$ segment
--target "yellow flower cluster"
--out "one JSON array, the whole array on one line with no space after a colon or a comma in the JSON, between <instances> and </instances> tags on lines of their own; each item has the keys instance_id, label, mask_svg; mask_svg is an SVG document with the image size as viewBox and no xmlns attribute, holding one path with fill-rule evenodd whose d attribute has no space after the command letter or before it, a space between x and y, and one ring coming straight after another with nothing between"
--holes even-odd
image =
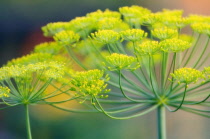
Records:
<instances>
[{"instance_id":1,"label":"yellow flower cluster","mask_svg":"<svg viewBox=\"0 0 210 139\"><path fill-rule=\"evenodd\" d=\"M69 26L67 30L71 30L78 34L82 37L86 37L90 32L96 28L96 23L97 25L96 19L95 19L91 17L87 17L83 16L85 17L77 17L69 22Z\"/></svg>"},{"instance_id":2,"label":"yellow flower cluster","mask_svg":"<svg viewBox=\"0 0 210 139\"><path fill-rule=\"evenodd\" d=\"M152 55L160 51L160 46L158 42L159 41L146 41L144 42L143 42L135 47L136 53L136 54L141 55Z\"/></svg>"},{"instance_id":3,"label":"yellow flower cluster","mask_svg":"<svg viewBox=\"0 0 210 139\"><path fill-rule=\"evenodd\" d=\"M9 97L10 89L7 87L0 86L0 98L5 97Z\"/></svg>"},{"instance_id":4,"label":"yellow flower cluster","mask_svg":"<svg viewBox=\"0 0 210 139\"><path fill-rule=\"evenodd\" d=\"M151 12L151 11L145 8L139 6L134 5L134 6L127 7L129 6L127 6L119 8L119 12L122 14L125 21L126 22L132 26L134 25L138 25L142 24L144 20L143 19L142 17L145 15L150 14Z\"/></svg>"},{"instance_id":5,"label":"yellow flower cluster","mask_svg":"<svg viewBox=\"0 0 210 139\"><path fill-rule=\"evenodd\" d=\"M35 46L34 51L36 53L48 53L54 55L58 54L62 49L64 47L60 45L56 42L46 42L39 44Z\"/></svg>"},{"instance_id":6,"label":"yellow flower cluster","mask_svg":"<svg viewBox=\"0 0 210 139\"><path fill-rule=\"evenodd\" d=\"M206 16L200 15L191 14L190 16L189 14L189 19L190 23L210 23L210 16Z\"/></svg>"},{"instance_id":7,"label":"yellow flower cluster","mask_svg":"<svg viewBox=\"0 0 210 139\"><path fill-rule=\"evenodd\" d=\"M137 59L131 56L129 56L122 54L112 53L114 54L109 55L111 56L107 56L105 57L106 61L103 64L110 70L120 70L125 69L130 70L134 70L140 67L139 62L138 64Z\"/></svg>"},{"instance_id":8,"label":"yellow flower cluster","mask_svg":"<svg viewBox=\"0 0 210 139\"><path fill-rule=\"evenodd\" d=\"M147 33L140 29L128 29L130 30L121 31L120 34L122 37L124 39L128 41L135 42L140 41L144 38L147 37Z\"/></svg>"},{"instance_id":9,"label":"yellow flower cluster","mask_svg":"<svg viewBox=\"0 0 210 139\"><path fill-rule=\"evenodd\" d=\"M151 14L147 14L142 17L143 19L143 24L146 25L151 25L152 26L157 23L160 22L163 17L162 16L160 13L149 13Z\"/></svg>"},{"instance_id":10,"label":"yellow flower cluster","mask_svg":"<svg viewBox=\"0 0 210 139\"><path fill-rule=\"evenodd\" d=\"M205 67L203 71L204 75L205 75L207 80L210 80L210 67Z\"/></svg>"},{"instance_id":11,"label":"yellow flower cluster","mask_svg":"<svg viewBox=\"0 0 210 139\"><path fill-rule=\"evenodd\" d=\"M129 29L129 25L122 21L121 19L117 18L110 17L108 18L104 18L99 21L97 25L98 26L97 29L100 30L113 30L117 32L124 30Z\"/></svg>"},{"instance_id":12,"label":"yellow flower cluster","mask_svg":"<svg viewBox=\"0 0 210 139\"><path fill-rule=\"evenodd\" d=\"M94 70L85 71L77 72L76 72L75 76L74 74L71 80L71 84L73 85L72 90L76 91L77 92L76 96L80 96L84 97L89 96L102 97L104 93L108 93L110 90L111 89L106 89L107 85L107 84L104 82L109 80L108 76L104 78L106 79L104 80L102 79L104 74L104 72L100 70L96 69Z\"/></svg>"},{"instance_id":13,"label":"yellow flower cluster","mask_svg":"<svg viewBox=\"0 0 210 139\"><path fill-rule=\"evenodd\" d=\"M35 78L33 74L35 73L39 75L43 75L39 78L47 79L52 78L54 79L61 78L64 73L65 68L64 63L55 61L45 61L43 62L38 62L25 65L15 65L7 66L0 68L0 80L6 80L12 78Z\"/></svg>"},{"instance_id":14,"label":"yellow flower cluster","mask_svg":"<svg viewBox=\"0 0 210 139\"><path fill-rule=\"evenodd\" d=\"M101 30L97 31L99 32L91 33L91 37L96 40L104 44L108 44L117 43L115 42L119 41L120 37L120 34L114 31L110 30Z\"/></svg>"},{"instance_id":15,"label":"yellow flower cluster","mask_svg":"<svg viewBox=\"0 0 210 139\"><path fill-rule=\"evenodd\" d=\"M88 12L87 17L91 17L97 20L98 21L104 18L116 18L120 19L121 18L121 14L120 13L115 11L111 11L108 9L107 9L104 11L98 10L94 12L89 13Z\"/></svg>"},{"instance_id":16,"label":"yellow flower cluster","mask_svg":"<svg viewBox=\"0 0 210 139\"><path fill-rule=\"evenodd\" d=\"M162 27L164 28L156 28L153 30L152 31L152 35L157 38L161 40L169 39L175 37L179 36L178 35L178 33L177 29L173 29L166 27Z\"/></svg>"},{"instance_id":17,"label":"yellow flower cluster","mask_svg":"<svg viewBox=\"0 0 210 139\"><path fill-rule=\"evenodd\" d=\"M191 45L188 41L180 40L182 39L173 38L171 39L167 39L160 42L161 49L166 52L180 52L185 50L189 48Z\"/></svg>"},{"instance_id":18,"label":"yellow flower cluster","mask_svg":"<svg viewBox=\"0 0 210 139\"><path fill-rule=\"evenodd\" d=\"M171 72L172 77L176 80L179 82L177 83L184 83L188 84L191 83L195 83L200 79L204 77L203 73L201 71L191 68L190 68L184 67L186 68L181 68L174 71L176 72L172 73Z\"/></svg>"},{"instance_id":19,"label":"yellow flower cluster","mask_svg":"<svg viewBox=\"0 0 210 139\"><path fill-rule=\"evenodd\" d=\"M202 23L195 23L191 25L191 28L196 32L200 33L201 34L205 34L209 36L210 36L210 22L208 23L204 23L200 22Z\"/></svg>"},{"instance_id":20,"label":"yellow flower cluster","mask_svg":"<svg viewBox=\"0 0 210 139\"><path fill-rule=\"evenodd\" d=\"M76 42L79 41L80 37L79 35L74 32L69 30L70 31L62 31L54 35L56 36L53 37L56 42L60 45L65 46L70 46Z\"/></svg>"},{"instance_id":21,"label":"yellow flower cluster","mask_svg":"<svg viewBox=\"0 0 210 139\"><path fill-rule=\"evenodd\" d=\"M42 27L42 30L44 34L44 36L52 36L61 31L66 30L64 29L68 28L69 24L68 22L57 22L53 23L49 23L46 25Z\"/></svg>"},{"instance_id":22,"label":"yellow flower cluster","mask_svg":"<svg viewBox=\"0 0 210 139\"><path fill-rule=\"evenodd\" d=\"M23 65L34 64L34 63L46 61L51 60L55 60L55 56L51 55L53 54L45 53L34 53L30 54L23 56L19 58L13 59L7 63L7 66L16 65Z\"/></svg>"}]
</instances>

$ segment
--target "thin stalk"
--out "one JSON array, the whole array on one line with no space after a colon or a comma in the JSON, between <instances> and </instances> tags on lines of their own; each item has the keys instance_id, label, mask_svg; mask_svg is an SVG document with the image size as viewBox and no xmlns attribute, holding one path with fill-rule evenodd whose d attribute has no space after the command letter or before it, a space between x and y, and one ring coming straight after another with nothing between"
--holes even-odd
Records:
<instances>
[{"instance_id":1,"label":"thin stalk","mask_svg":"<svg viewBox=\"0 0 210 139\"><path fill-rule=\"evenodd\" d=\"M210 38L209 36L205 46L203 50L196 63L196 64L192 67L195 68L201 60L204 54L205 53L209 43L210 39Z\"/></svg>"},{"instance_id":2,"label":"thin stalk","mask_svg":"<svg viewBox=\"0 0 210 139\"><path fill-rule=\"evenodd\" d=\"M157 112L158 127L158 139L166 139L166 120L165 107L162 105L158 107Z\"/></svg>"},{"instance_id":3,"label":"thin stalk","mask_svg":"<svg viewBox=\"0 0 210 139\"><path fill-rule=\"evenodd\" d=\"M28 104L25 104L25 109L26 119L26 123L27 135L28 139L32 139L31 130L30 124L29 113Z\"/></svg>"},{"instance_id":4,"label":"thin stalk","mask_svg":"<svg viewBox=\"0 0 210 139\"><path fill-rule=\"evenodd\" d=\"M192 51L190 53L188 58L187 59L187 60L183 66L185 67L189 62L192 57L193 56L196 49L196 47L198 43L199 39L200 41L201 34L199 34L193 47L192 46ZM185 58L185 57L184 56L184 58Z\"/></svg>"}]
</instances>

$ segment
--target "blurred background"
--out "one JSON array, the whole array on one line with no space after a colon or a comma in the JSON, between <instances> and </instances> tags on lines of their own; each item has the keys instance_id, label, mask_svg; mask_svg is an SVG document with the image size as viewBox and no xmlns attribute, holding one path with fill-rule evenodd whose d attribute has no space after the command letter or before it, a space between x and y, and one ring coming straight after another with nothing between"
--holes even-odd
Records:
<instances>
[{"instance_id":1,"label":"blurred background","mask_svg":"<svg viewBox=\"0 0 210 139\"><path fill-rule=\"evenodd\" d=\"M210 6L210 0L178 0L174 1L166 0L35 0L0 0L0 64L1 66L13 58L24 55L30 52L35 45L49 40L50 39L43 36L40 28L50 22L64 21L68 21L78 16L83 16L87 13L99 9L103 10L107 9L114 10L118 10L119 7L124 6L139 5L148 8L154 12L160 11L162 8L173 9L183 9L186 16L190 13L197 14L210 15L209 4ZM112 120L101 114L75 114L63 112L50 107L42 106L31 106L31 116L32 134L35 139L107 139L156 139L156 111L153 112L141 117L128 120ZM184 139L188 138L193 139L209 139L210 120L193 114L180 111L173 113L167 113L167 129L169 139ZM22 139L26 138L25 128L24 113L23 109L21 106L0 111L0 139Z\"/></svg>"}]
</instances>

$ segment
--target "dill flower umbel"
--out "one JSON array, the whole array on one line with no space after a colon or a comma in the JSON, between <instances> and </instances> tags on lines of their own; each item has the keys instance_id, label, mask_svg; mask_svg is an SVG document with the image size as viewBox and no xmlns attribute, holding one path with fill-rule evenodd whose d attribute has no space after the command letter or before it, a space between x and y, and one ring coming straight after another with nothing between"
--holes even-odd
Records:
<instances>
[{"instance_id":1,"label":"dill flower umbel","mask_svg":"<svg viewBox=\"0 0 210 139\"><path fill-rule=\"evenodd\" d=\"M135 42L140 41L144 38L147 37L147 33L140 29L128 29L130 30L121 31L120 33L123 39L127 40L128 41Z\"/></svg>"},{"instance_id":2,"label":"dill flower umbel","mask_svg":"<svg viewBox=\"0 0 210 139\"><path fill-rule=\"evenodd\" d=\"M114 53L109 56L106 56L105 59L106 59L105 64L108 68L110 70L123 70L121 69L134 70L136 69L140 66L137 62L136 58L134 58L134 57L121 54Z\"/></svg>"},{"instance_id":3,"label":"dill flower umbel","mask_svg":"<svg viewBox=\"0 0 210 139\"><path fill-rule=\"evenodd\" d=\"M163 41L160 42L160 45L163 51L168 52L178 52L183 51L189 48L191 45L189 42L181 40L182 39L171 38L173 39L167 39Z\"/></svg>"},{"instance_id":4,"label":"dill flower umbel","mask_svg":"<svg viewBox=\"0 0 210 139\"><path fill-rule=\"evenodd\" d=\"M94 69L96 70L93 70L78 72L72 77L71 83L73 86L72 90L76 91L76 96L83 97L85 100L87 96L101 97L105 96L102 94L107 93L111 90L107 89L106 90L107 84L104 82L109 80L107 76L105 80L102 79L104 72L100 70ZM106 96L107 98L107 95Z\"/></svg>"},{"instance_id":5,"label":"dill flower umbel","mask_svg":"<svg viewBox=\"0 0 210 139\"><path fill-rule=\"evenodd\" d=\"M138 55L152 55L160 51L160 47L161 48L158 41L147 41L143 42L135 47L135 53Z\"/></svg>"},{"instance_id":6,"label":"dill flower umbel","mask_svg":"<svg viewBox=\"0 0 210 139\"><path fill-rule=\"evenodd\" d=\"M184 83L188 84L191 83L195 83L199 80L197 79L202 79L203 77L203 76L202 72L192 68L188 68L184 67L186 68L181 68L176 70L175 72L171 74L174 79L175 79L179 82L177 83Z\"/></svg>"},{"instance_id":7,"label":"dill flower umbel","mask_svg":"<svg viewBox=\"0 0 210 139\"><path fill-rule=\"evenodd\" d=\"M78 41L79 41L80 37L80 36L72 31L68 30L70 31L63 31L56 34L55 35L54 37L53 37L55 41L59 44L63 46L70 46L74 43Z\"/></svg>"},{"instance_id":8,"label":"dill flower umbel","mask_svg":"<svg viewBox=\"0 0 210 139\"><path fill-rule=\"evenodd\" d=\"M163 28L156 28L153 30L152 31L152 35L157 38L161 40L168 39L175 37L179 36L178 35L178 31L175 29L173 29L165 27Z\"/></svg>"},{"instance_id":9,"label":"dill flower umbel","mask_svg":"<svg viewBox=\"0 0 210 139\"><path fill-rule=\"evenodd\" d=\"M105 44L109 44L116 43L120 38L120 34L114 31L110 30L99 30L98 32L92 33L91 32L91 37L96 40L100 42Z\"/></svg>"},{"instance_id":10,"label":"dill flower umbel","mask_svg":"<svg viewBox=\"0 0 210 139\"><path fill-rule=\"evenodd\" d=\"M31 54L10 61L4 66L0 68L0 97L2 100L1 104L9 106L24 105L26 109L27 126L29 126L28 104L48 104L61 110L72 112L97 112L102 113L111 118L116 119L128 119L144 115L154 110L157 110L158 137L161 139L166 139L165 110L173 112L181 110L209 118L210 78L210 72L209 63L210 59L208 49L210 40L209 17L207 16L192 15L183 17L183 10L173 10L165 9L159 12L154 13L148 9L136 5L120 7L118 11L112 11L107 9L104 11L99 10L89 13L84 16L75 18L67 22L50 23L42 28L44 35L53 38L55 42L44 43L37 45ZM81 103L82 109L75 109L70 106L65 108L58 104L74 100ZM49 101L48 99L62 94L68 95L68 99L57 101ZM183 34L183 30L186 26L190 26L193 32L192 36ZM31 139L30 128L27 128L29 139ZM208 38L206 42L200 39L200 36ZM55 91L46 91L49 87L53 87ZM127 48L126 45L131 46Z\"/></svg>"}]
</instances>

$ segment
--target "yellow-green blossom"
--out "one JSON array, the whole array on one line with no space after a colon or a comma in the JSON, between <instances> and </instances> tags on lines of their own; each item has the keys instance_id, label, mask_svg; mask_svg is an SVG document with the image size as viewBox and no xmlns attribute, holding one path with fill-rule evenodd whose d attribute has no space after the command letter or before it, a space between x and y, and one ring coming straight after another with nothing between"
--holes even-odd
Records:
<instances>
[{"instance_id":1,"label":"yellow-green blossom","mask_svg":"<svg viewBox=\"0 0 210 139\"><path fill-rule=\"evenodd\" d=\"M68 22L56 22L54 23L49 23L46 25L42 27L42 30L44 34L44 36L53 36L57 33L62 31L66 29L64 28L68 28L69 24Z\"/></svg>"},{"instance_id":2,"label":"yellow-green blossom","mask_svg":"<svg viewBox=\"0 0 210 139\"><path fill-rule=\"evenodd\" d=\"M135 53L138 55L152 55L160 51L160 46L158 42L159 41L146 41L140 44L135 47Z\"/></svg>"},{"instance_id":3,"label":"yellow-green blossom","mask_svg":"<svg viewBox=\"0 0 210 139\"><path fill-rule=\"evenodd\" d=\"M125 21L132 26L135 25L141 25L143 22L144 21L142 17L146 15L146 14L150 14L151 12L151 11L145 8L138 6L135 5L130 7L127 6L119 8L120 13L122 14Z\"/></svg>"},{"instance_id":4,"label":"yellow-green blossom","mask_svg":"<svg viewBox=\"0 0 210 139\"><path fill-rule=\"evenodd\" d=\"M163 9L161 13L165 16L169 16L173 17L171 16L176 17L181 17L184 11L182 10L176 9L172 10L168 9Z\"/></svg>"},{"instance_id":5,"label":"yellow-green blossom","mask_svg":"<svg viewBox=\"0 0 210 139\"><path fill-rule=\"evenodd\" d=\"M187 18L181 17L171 16L167 16L163 18L162 21L163 24L169 27L176 28L180 29L188 25L189 23L189 19Z\"/></svg>"},{"instance_id":6,"label":"yellow-green blossom","mask_svg":"<svg viewBox=\"0 0 210 139\"><path fill-rule=\"evenodd\" d=\"M209 36L210 36L210 22L208 23L195 23L191 25L191 28L196 32L200 33L201 34L205 34Z\"/></svg>"},{"instance_id":7,"label":"yellow-green blossom","mask_svg":"<svg viewBox=\"0 0 210 139\"><path fill-rule=\"evenodd\" d=\"M11 90L7 87L0 86L0 98L5 97L9 97L10 91Z\"/></svg>"},{"instance_id":8,"label":"yellow-green blossom","mask_svg":"<svg viewBox=\"0 0 210 139\"><path fill-rule=\"evenodd\" d=\"M55 56L51 55L53 54L45 53L31 53L33 54L29 54L18 58L13 59L7 63L7 66L16 65L24 65L33 64L39 62L47 61L51 60L55 60L56 59Z\"/></svg>"},{"instance_id":9,"label":"yellow-green blossom","mask_svg":"<svg viewBox=\"0 0 210 139\"><path fill-rule=\"evenodd\" d=\"M98 26L97 29L100 30L113 30L117 32L124 30L129 29L129 25L123 22L121 19L117 18L109 17L111 18L104 18L99 21L97 25Z\"/></svg>"},{"instance_id":10,"label":"yellow-green blossom","mask_svg":"<svg viewBox=\"0 0 210 139\"><path fill-rule=\"evenodd\" d=\"M41 77L42 79L42 77L47 79L51 78L55 79L61 77L64 73L64 71L65 67L63 62L51 61L47 60L49 61L39 62L33 63L25 65L23 64L19 64L15 65L7 66L0 68L0 75L1 73L0 79L1 81L4 80L12 78L35 78L33 75L34 72L38 72L36 73L42 75Z\"/></svg>"},{"instance_id":11,"label":"yellow-green blossom","mask_svg":"<svg viewBox=\"0 0 210 139\"><path fill-rule=\"evenodd\" d=\"M144 38L147 37L147 33L140 29L128 29L130 30L121 31L120 34L121 35L123 39L134 42L139 41L140 41Z\"/></svg>"},{"instance_id":12,"label":"yellow-green blossom","mask_svg":"<svg viewBox=\"0 0 210 139\"><path fill-rule=\"evenodd\" d=\"M200 71L192 68L188 68L186 66L185 68L181 68L174 71L176 72L172 73L171 74L171 75L174 79L178 81L178 83L185 83L187 84L192 83L196 83L199 79L203 78L203 73Z\"/></svg>"},{"instance_id":13,"label":"yellow-green blossom","mask_svg":"<svg viewBox=\"0 0 210 139\"><path fill-rule=\"evenodd\" d=\"M55 55L61 52L62 48L64 47L60 45L56 42L44 42L46 43L42 43L35 46L34 51L36 53L48 53L54 55Z\"/></svg>"},{"instance_id":14,"label":"yellow-green blossom","mask_svg":"<svg viewBox=\"0 0 210 139\"><path fill-rule=\"evenodd\" d=\"M101 70L95 69L93 70L77 72L73 76L70 82L71 82L72 86L73 84L72 90L76 91L76 96L83 96L81 97L91 96L100 97L101 95L110 91L110 89L106 89L107 85L105 82L105 81L109 80L108 76L106 76L105 80L102 79L104 74L105 73Z\"/></svg>"},{"instance_id":15,"label":"yellow-green blossom","mask_svg":"<svg viewBox=\"0 0 210 139\"><path fill-rule=\"evenodd\" d=\"M160 42L161 49L166 52L179 52L183 51L187 49L191 46L191 43L187 42L189 41L180 40L182 39L173 38L171 39L167 39Z\"/></svg>"},{"instance_id":16,"label":"yellow-green blossom","mask_svg":"<svg viewBox=\"0 0 210 139\"><path fill-rule=\"evenodd\" d=\"M192 36L185 34L180 34L179 37L179 39L186 41L190 43L193 43L195 40L196 39Z\"/></svg>"},{"instance_id":17,"label":"yellow-green blossom","mask_svg":"<svg viewBox=\"0 0 210 139\"><path fill-rule=\"evenodd\" d=\"M205 67L203 71L204 75L205 75L205 79L208 80L210 80L210 67Z\"/></svg>"},{"instance_id":18,"label":"yellow-green blossom","mask_svg":"<svg viewBox=\"0 0 210 139\"><path fill-rule=\"evenodd\" d=\"M98 32L92 33L91 32L91 37L96 40L104 44L109 44L118 42L120 38L120 34L112 30L99 30Z\"/></svg>"},{"instance_id":19,"label":"yellow-green blossom","mask_svg":"<svg viewBox=\"0 0 210 139\"><path fill-rule=\"evenodd\" d=\"M72 31L64 31L60 32L54 35L56 36L53 37L56 42L60 45L65 46L70 46L76 42L79 41L80 37L79 35Z\"/></svg>"},{"instance_id":20,"label":"yellow-green blossom","mask_svg":"<svg viewBox=\"0 0 210 139\"><path fill-rule=\"evenodd\" d=\"M143 16L143 24L146 25L151 25L152 26L158 22L161 21L162 17L163 19L162 14L158 13L149 13L151 14L147 14Z\"/></svg>"},{"instance_id":21,"label":"yellow-green blossom","mask_svg":"<svg viewBox=\"0 0 210 139\"><path fill-rule=\"evenodd\" d=\"M90 17L96 19L98 21L104 18L116 18L120 19L121 18L121 14L119 12L108 10L110 9L106 9L105 11L98 10L94 12L89 13L88 12L87 17Z\"/></svg>"},{"instance_id":22,"label":"yellow-green blossom","mask_svg":"<svg viewBox=\"0 0 210 139\"><path fill-rule=\"evenodd\" d=\"M103 64L110 70L120 70L125 69L130 70L134 70L140 67L139 62L138 64L137 59L131 56L129 56L122 54L112 53L114 54L109 55L111 56L106 56L105 59L106 60Z\"/></svg>"},{"instance_id":23,"label":"yellow-green blossom","mask_svg":"<svg viewBox=\"0 0 210 139\"><path fill-rule=\"evenodd\" d=\"M189 18L188 16L190 23L210 23L210 16L199 15L191 14L190 16L189 14Z\"/></svg>"},{"instance_id":24,"label":"yellow-green blossom","mask_svg":"<svg viewBox=\"0 0 210 139\"><path fill-rule=\"evenodd\" d=\"M162 27L164 28L156 28L153 30L152 31L152 35L157 38L161 40L167 39L171 38L176 37L178 36L178 32L177 29L173 29L166 27Z\"/></svg>"},{"instance_id":25,"label":"yellow-green blossom","mask_svg":"<svg viewBox=\"0 0 210 139\"><path fill-rule=\"evenodd\" d=\"M72 20L69 22L70 26L69 29L75 32L76 33L77 33L82 37L87 37L89 33L95 29L96 25L96 23L97 23L95 19L90 17L76 17L76 18ZM68 28L67 29L68 31Z\"/></svg>"}]
</instances>

